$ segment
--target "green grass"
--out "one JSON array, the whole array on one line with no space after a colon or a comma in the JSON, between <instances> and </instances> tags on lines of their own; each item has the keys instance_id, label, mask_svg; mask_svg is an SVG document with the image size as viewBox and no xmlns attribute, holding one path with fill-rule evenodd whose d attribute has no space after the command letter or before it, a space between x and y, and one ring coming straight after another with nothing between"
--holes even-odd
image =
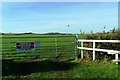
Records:
<instances>
[{"instance_id":1,"label":"green grass","mask_svg":"<svg viewBox=\"0 0 120 80\"><path fill-rule=\"evenodd\" d=\"M114 79L112 78L117 78L119 74L118 73L118 65L110 61L111 62L98 61L88 61L85 59L81 61L80 59L76 60L75 52L75 37L58 37L50 38L57 35L47 35L31 34L27 35L25 34L23 35L3 35L2 42L2 53L3 63L2 67L3 73L2 71L3 80L6 79L6 80L28 79L34 80L37 79L41 79L56 78L54 79L63 78L69 79L74 78L78 78L83 79L87 78L91 79L102 78L109 78ZM16 42L30 42L30 41L34 42L38 42L42 45L40 47L36 47L34 51L25 51L17 52L16 49ZM29 37L31 36L35 37L35 36L39 37L44 36L49 36L49 38L7 38L10 36L15 37L15 36L19 37L21 36L25 37L25 36ZM38 56L56 56L56 54L62 56L58 58L42 58ZM55 39L57 39L57 46L56 48L56 44ZM65 36L67 36L66 35L62 35L63 36ZM71 35L67 35L68 36L72 36ZM57 47L57 51L56 53L56 49ZM87 55L86 53L85 55ZM62 57L63 56L65 57Z\"/></svg>"},{"instance_id":2,"label":"green grass","mask_svg":"<svg viewBox=\"0 0 120 80\"><path fill-rule=\"evenodd\" d=\"M65 61L67 62L63 61L62 62L60 61L56 61L48 59L41 60L39 59L40 60L28 61L19 61L7 62L3 64L3 79L19 79L17 78L22 79L36 79L40 78L38 79L45 78L82 78L80 79L85 78L94 78L92 79L97 78L117 78L118 74L118 66L113 63L110 63L106 64L95 61L91 61L85 62L87 61L82 61L78 63L79 62L69 61Z\"/></svg>"},{"instance_id":3,"label":"green grass","mask_svg":"<svg viewBox=\"0 0 120 80\"><path fill-rule=\"evenodd\" d=\"M18 36L11 34L13 35L8 36L10 35L4 35L2 38L2 53L3 59L8 58L23 57L28 57L37 55L42 56L49 56L64 55L62 56L74 55L75 53L75 37L56 37L56 35L42 35L35 34L23 35L16 35ZM35 47L35 50L31 51L16 51L16 42L39 42L41 46L37 47ZM22 37L20 36L25 37L33 37L38 36L35 38L15 38L18 37ZM57 35L58 36L72 36L70 35ZM38 38L41 37L42 37L43 36L43 38ZM12 38L9 37L11 36ZM57 43L57 47L56 45ZM57 48L57 52L56 50Z\"/></svg>"}]
</instances>

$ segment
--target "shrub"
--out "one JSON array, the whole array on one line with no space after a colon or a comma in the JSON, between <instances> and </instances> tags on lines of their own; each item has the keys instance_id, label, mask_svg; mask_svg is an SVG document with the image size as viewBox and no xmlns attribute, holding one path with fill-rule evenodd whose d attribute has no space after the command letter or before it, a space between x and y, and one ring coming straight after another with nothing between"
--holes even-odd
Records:
<instances>
[{"instance_id":1,"label":"shrub","mask_svg":"<svg viewBox=\"0 0 120 80\"><path fill-rule=\"evenodd\" d=\"M114 27L114 29L107 32L103 31L103 33L94 33L93 35L93 33L85 35L82 34L86 40L87 39L100 40L120 40L120 35L119 37L120 29L115 29ZM116 50L120 50L120 44L118 43L96 43L96 48L105 49ZM102 60L100 59L108 58L106 59L110 59L114 58L114 55L108 54L104 52L105 53L101 52L96 52L96 58ZM92 47L92 43L87 43L89 42L85 43L84 42L84 47L90 47L88 48ZM90 51L88 51L88 55L92 57L92 52ZM105 57L106 56L108 57Z\"/></svg>"}]
</instances>

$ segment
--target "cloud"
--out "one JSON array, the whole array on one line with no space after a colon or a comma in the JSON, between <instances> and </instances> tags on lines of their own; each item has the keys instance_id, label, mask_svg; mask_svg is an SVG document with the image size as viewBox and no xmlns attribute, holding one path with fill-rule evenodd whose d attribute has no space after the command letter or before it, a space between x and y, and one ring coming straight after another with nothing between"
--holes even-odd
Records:
<instances>
[{"instance_id":1,"label":"cloud","mask_svg":"<svg viewBox=\"0 0 120 80\"><path fill-rule=\"evenodd\" d=\"M74 33L79 31L79 29L84 29L84 27L88 29L85 30L88 31L92 28L94 28L94 25L100 26L109 25L110 27L114 25L117 25L117 3L42 3L26 3L22 2L24 3L4 3L3 18L3 23L4 31L16 32L23 31L31 31L36 32L40 31L41 32L56 31L60 31L64 32L68 30L67 25L70 25L71 32L75 32ZM46 4L48 6L45 8ZM18 29L19 28L21 29ZM97 32L97 29L96 30Z\"/></svg>"}]
</instances>

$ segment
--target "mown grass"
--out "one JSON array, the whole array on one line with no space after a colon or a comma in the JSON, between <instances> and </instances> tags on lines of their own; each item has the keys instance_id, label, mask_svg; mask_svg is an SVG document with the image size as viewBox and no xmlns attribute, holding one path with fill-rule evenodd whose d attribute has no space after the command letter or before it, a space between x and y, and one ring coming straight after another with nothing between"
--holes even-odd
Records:
<instances>
[{"instance_id":1,"label":"mown grass","mask_svg":"<svg viewBox=\"0 0 120 80\"><path fill-rule=\"evenodd\" d=\"M3 36L2 41L2 50L3 54L2 52L3 59L6 58L21 57L29 57L37 55L42 56L53 56L60 55L67 56L71 54L71 55L75 55L75 37L55 37L58 36L72 36L70 35L40 35L33 34L29 35L22 35L22 37L26 37L26 36L30 38L22 38L21 39L21 35L11 35L11 37L8 35L9 36L5 35ZM39 42L40 44L40 46L39 47L35 47L35 50L23 51L16 51L16 42ZM20 38L16 38L16 37L20 37ZM31 38L34 37L36 38ZM38 37L35 37L36 36Z\"/></svg>"},{"instance_id":2,"label":"mown grass","mask_svg":"<svg viewBox=\"0 0 120 80\"><path fill-rule=\"evenodd\" d=\"M74 44L75 38L73 37L67 37L61 38L63 37L57 37L57 48L56 45L56 40L55 42L56 37L52 38L3 38L8 36L10 35L5 35L4 35L2 39L2 50L3 50L2 54L3 58L2 73L2 78L8 80L26 79L33 80L40 79L53 79L57 80L62 78L63 79L69 79L69 80L78 78L79 79L96 79L98 78L103 79L108 79L108 78L116 80L117 77L118 79L119 73L118 75L119 66L114 63L110 61L111 62L97 61L98 60L94 61L86 60L87 59L82 60L78 59L76 61L75 50L75 42ZM30 42L28 41L36 42L40 42L41 46L40 47L36 47L35 51L31 51L17 52L16 49L16 42ZM65 57L53 58L47 58L35 57L38 56L56 56L56 47L57 49L57 55L63 56ZM23 36L28 36L26 37L33 36L44 36L46 35L39 35L32 34L30 35L11 35L13 37L18 36L16 37ZM46 36L51 36L50 34ZM52 35L52 36L56 36L57 35Z\"/></svg>"}]
</instances>

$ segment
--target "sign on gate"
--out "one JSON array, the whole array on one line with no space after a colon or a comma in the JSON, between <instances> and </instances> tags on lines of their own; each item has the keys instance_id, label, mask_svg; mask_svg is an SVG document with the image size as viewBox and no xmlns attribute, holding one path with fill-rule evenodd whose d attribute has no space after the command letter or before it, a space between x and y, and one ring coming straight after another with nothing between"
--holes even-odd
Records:
<instances>
[{"instance_id":1,"label":"sign on gate","mask_svg":"<svg viewBox=\"0 0 120 80\"><path fill-rule=\"evenodd\" d=\"M41 46L39 42L35 42L34 45L34 47L38 47Z\"/></svg>"},{"instance_id":2,"label":"sign on gate","mask_svg":"<svg viewBox=\"0 0 120 80\"><path fill-rule=\"evenodd\" d=\"M35 48L34 43L35 42L17 42L16 45L16 50L19 50L17 51L22 50L34 50L34 46Z\"/></svg>"}]
</instances>

